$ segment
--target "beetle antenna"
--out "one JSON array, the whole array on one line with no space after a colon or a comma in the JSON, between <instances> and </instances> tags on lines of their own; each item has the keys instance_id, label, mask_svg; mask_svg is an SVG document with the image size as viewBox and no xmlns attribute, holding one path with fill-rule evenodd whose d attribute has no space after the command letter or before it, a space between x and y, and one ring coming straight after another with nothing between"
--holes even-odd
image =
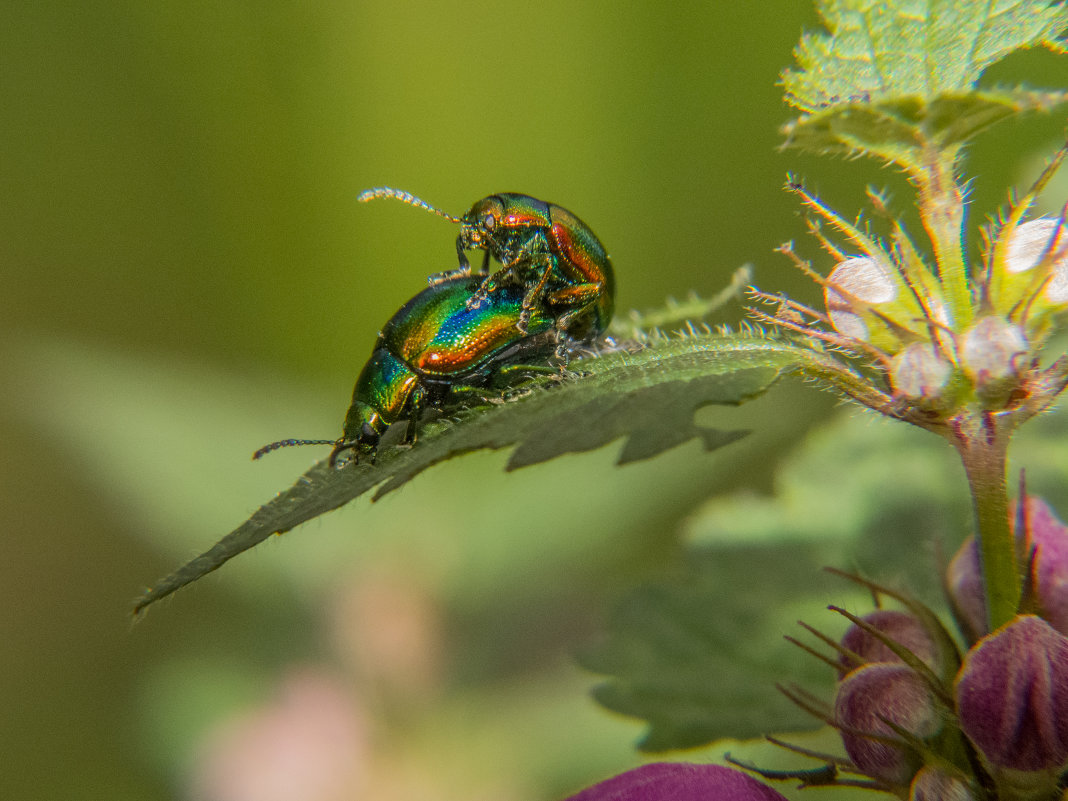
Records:
<instances>
[{"instance_id":1,"label":"beetle antenna","mask_svg":"<svg viewBox=\"0 0 1068 801\"><path fill-rule=\"evenodd\" d=\"M431 205L425 201L407 192L389 187L376 187L361 192L357 197L358 202L367 202L374 199L385 198L392 198L397 199L409 205L421 208L455 223L461 223L460 218L451 215Z\"/></svg>"},{"instance_id":2,"label":"beetle antenna","mask_svg":"<svg viewBox=\"0 0 1068 801\"><path fill-rule=\"evenodd\" d=\"M337 440L307 439L286 439L271 443L260 448L252 455L252 460L257 460L269 453L284 447L311 445L335 445Z\"/></svg>"}]
</instances>

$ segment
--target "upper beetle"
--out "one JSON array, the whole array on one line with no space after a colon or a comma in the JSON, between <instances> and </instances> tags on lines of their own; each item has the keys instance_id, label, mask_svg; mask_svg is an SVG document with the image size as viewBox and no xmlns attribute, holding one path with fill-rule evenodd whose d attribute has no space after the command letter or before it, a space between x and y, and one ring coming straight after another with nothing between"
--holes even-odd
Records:
<instances>
[{"instance_id":1,"label":"upper beetle","mask_svg":"<svg viewBox=\"0 0 1068 801\"><path fill-rule=\"evenodd\" d=\"M469 274L470 268L464 251L480 248L485 253L481 273L488 273L488 260L491 255L502 264L502 269L492 276L486 276L469 303L478 305L499 287L511 283L520 283L525 290L518 326L523 331L534 308L543 302L557 312L560 327L581 338L596 336L605 330L612 316L615 286L612 264L604 246L588 226L574 214L561 206L518 193L497 193L477 201L463 217L453 217L409 193L387 187L363 191L358 197L361 202L388 196L427 210L461 225L456 242L461 274Z\"/></svg>"}]
</instances>

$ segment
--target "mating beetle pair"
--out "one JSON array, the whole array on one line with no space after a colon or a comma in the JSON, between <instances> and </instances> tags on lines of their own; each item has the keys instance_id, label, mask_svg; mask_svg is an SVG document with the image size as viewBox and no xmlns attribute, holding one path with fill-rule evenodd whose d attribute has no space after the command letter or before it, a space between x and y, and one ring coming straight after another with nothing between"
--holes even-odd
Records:
<instances>
[{"instance_id":1,"label":"mating beetle pair","mask_svg":"<svg viewBox=\"0 0 1068 801\"><path fill-rule=\"evenodd\" d=\"M460 269L442 274L401 308L383 327L373 352L357 379L341 438L334 440L284 440L262 447L253 456L254 460L280 447L310 444L333 444L329 462L334 466L343 452L352 451L355 462L363 452L375 456L381 436L392 423L407 420L406 441L415 442L420 415L427 408L446 409L460 404L465 396L484 390L496 393L537 372L554 372L565 363L570 348L598 337L610 322L614 298L614 276L605 248L588 227L566 209L522 194L502 193L479 200L463 218L454 217L403 191L380 187L360 194L360 201L391 196L461 224L456 243ZM464 251L472 247L486 251L479 276L472 276ZM503 269L488 276L489 256L500 260Z\"/></svg>"}]
</instances>

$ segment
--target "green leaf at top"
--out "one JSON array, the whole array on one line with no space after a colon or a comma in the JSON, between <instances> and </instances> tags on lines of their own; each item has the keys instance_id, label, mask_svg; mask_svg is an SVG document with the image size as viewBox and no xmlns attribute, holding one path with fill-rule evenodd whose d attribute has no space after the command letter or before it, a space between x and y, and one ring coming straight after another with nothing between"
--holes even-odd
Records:
<instances>
[{"instance_id":1,"label":"green leaf at top","mask_svg":"<svg viewBox=\"0 0 1068 801\"><path fill-rule=\"evenodd\" d=\"M943 95L927 101L918 96L902 96L877 102L844 104L810 114L786 124L781 131L786 137L785 147L794 147L829 155L851 155L864 152L907 166L922 164L924 147L931 146L947 149L964 142L991 125L1017 114L1030 111L1048 112L1061 103L1068 102L1068 93L1057 91L1037 91L1016 88Z\"/></svg>"},{"instance_id":2,"label":"green leaf at top","mask_svg":"<svg viewBox=\"0 0 1068 801\"><path fill-rule=\"evenodd\" d=\"M1061 3L1051 4L1046 0L989 0L985 2L950 0L821 0L819 7L829 32L805 34L795 52L801 70L787 70L782 77L788 102L809 114L839 104L880 101L910 95L926 99L970 90L986 67L1017 49L1042 45L1062 53L1065 47L1060 35L1068 25L1068 9Z\"/></svg>"},{"instance_id":3,"label":"green leaf at top","mask_svg":"<svg viewBox=\"0 0 1068 801\"><path fill-rule=\"evenodd\" d=\"M830 154L868 153L894 162L909 170L922 169L929 159L928 149L937 148L953 153L958 146L993 123L1024 111L1047 110L1068 100L1068 92L1015 89L976 91L975 84L986 67L1015 50L1041 45L1064 53L1064 42L1059 36L1068 25L1068 6L1043 0L990 0L981 3L958 0L821 0L820 9L829 31L804 35L795 52L800 69L783 72L785 100L805 113L784 128L788 145Z\"/></svg>"},{"instance_id":4,"label":"green leaf at top","mask_svg":"<svg viewBox=\"0 0 1068 801\"><path fill-rule=\"evenodd\" d=\"M412 448L382 447L375 465L366 462L335 470L322 461L208 550L160 581L137 600L135 612L195 581L276 533L282 533L343 505L378 486L375 499L399 487L431 465L468 451L517 445L508 469L544 461L565 453L592 449L625 436L621 462L647 458L698 436L709 451L737 440L745 432L707 428L693 423L694 410L708 404L736 405L763 393L781 373L816 359L811 352L785 342L752 337L705 334L658 340L637 353L614 352L573 364L583 371L578 378L536 388L523 397L493 406L465 411L454 420L437 420L421 428L419 442Z\"/></svg>"}]
</instances>

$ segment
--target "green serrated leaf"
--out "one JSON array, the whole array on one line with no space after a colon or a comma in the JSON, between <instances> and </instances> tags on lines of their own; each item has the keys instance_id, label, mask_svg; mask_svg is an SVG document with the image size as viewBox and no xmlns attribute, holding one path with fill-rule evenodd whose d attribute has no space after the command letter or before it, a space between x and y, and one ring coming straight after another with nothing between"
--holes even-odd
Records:
<instances>
[{"instance_id":1,"label":"green serrated leaf","mask_svg":"<svg viewBox=\"0 0 1068 801\"><path fill-rule=\"evenodd\" d=\"M1031 111L1047 112L1068 101L1068 92L1030 90L1016 88L937 96L927 101L915 95L870 103L842 104L804 116L783 126L782 132L787 139L783 145L830 155L849 155L865 152L908 167L920 167L923 163L925 147L934 146L948 150L961 144L992 125L1016 114Z\"/></svg>"},{"instance_id":2,"label":"green serrated leaf","mask_svg":"<svg viewBox=\"0 0 1068 801\"><path fill-rule=\"evenodd\" d=\"M1025 111L1048 110L1068 99L1068 93L1019 89L975 91L975 84L986 67L1015 50L1041 45L1063 53L1063 41L1058 38L1068 24L1068 6L1037 0L1006 0L984 4L956 0L904 0L890 4L869 0L823 0L819 6L829 32L804 35L795 53L801 69L784 71L785 100L805 113L784 127L787 145L822 153L852 155L863 151L913 170L923 168L926 149L933 147L951 151L995 122Z\"/></svg>"},{"instance_id":3,"label":"green serrated leaf","mask_svg":"<svg viewBox=\"0 0 1068 801\"><path fill-rule=\"evenodd\" d=\"M556 415L535 427L514 452L508 464L508 470L549 460L565 449L576 452L595 449L621 436L630 434L617 463L622 464L652 457L696 437L702 439L706 450L711 451L744 437L745 431L724 431L700 427L693 422L695 397L734 399L712 403L737 403L752 395L753 386L763 383L763 375L745 370L735 374L706 376L686 381L674 381L639 389L619 397L594 400ZM656 425L634 428L635 421L656 421Z\"/></svg>"},{"instance_id":4,"label":"green serrated leaf","mask_svg":"<svg viewBox=\"0 0 1068 801\"><path fill-rule=\"evenodd\" d=\"M1063 41L1058 38L1068 25L1068 9L1061 3L1051 4L1046 0L1005 0L983 3L954 0L901 0L892 4L876 0L822 0L818 6L829 33L805 34L795 52L801 70L786 70L782 78L788 102L809 114L839 104L874 103L911 95L927 101L940 95L968 92L986 67L1015 50L1043 45L1062 53Z\"/></svg>"},{"instance_id":5,"label":"green serrated leaf","mask_svg":"<svg viewBox=\"0 0 1068 801\"><path fill-rule=\"evenodd\" d=\"M801 633L795 622L806 602L812 604L829 583L819 572L821 550L813 544L770 547L741 544L689 554L680 574L632 592L615 610L604 642L581 657L583 667L613 677L593 690L595 698L608 709L647 720L649 728L639 745L643 751L658 751L698 746L723 737L748 738L770 732L817 727L820 723L797 708L775 689L776 682L800 682L814 690L830 688L830 675L823 664L782 639L783 632Z\"/></svg>"},{"instance_id":6,"label":"green serrated leaf","mask_svg":"<svg viewBox=\"0 0 1068 801\"><path fill-rule=\"evenodd\" d=\"M542 384L525 396L493 407L465 411L454 420L439 420L426 425L415 448L382 448L376 464L364 463L333 471L324 461L307 471L290 489L278 495L217 544L158 583L137 602L136 611L215 570L231 558L268 538L341 506L376 487L375 499L397 488L428 467L460 453L519 444L508 468L536 463L566 453L596 448L624 435L627 439L620 461L643 459L698 436L710 450L733 442L745 432L712 430L693 424L693 411L706 404L739 404L764 392L783 371L796 367L812 354L788 343L745 336L704 335L663 340L635 354L615 352L574 364L583 370L581 377L554 385Z\"/></svg>"}]
</instances>

